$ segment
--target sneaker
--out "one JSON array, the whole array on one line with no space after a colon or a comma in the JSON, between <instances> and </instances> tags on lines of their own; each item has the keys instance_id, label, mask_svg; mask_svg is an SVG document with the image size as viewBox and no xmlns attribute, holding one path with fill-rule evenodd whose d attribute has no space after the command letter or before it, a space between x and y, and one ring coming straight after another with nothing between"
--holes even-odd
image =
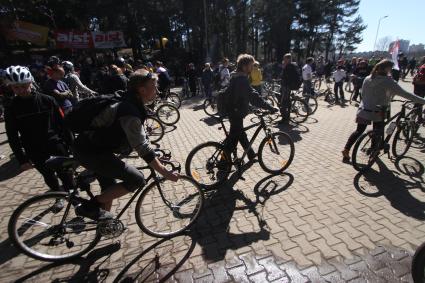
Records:
<instances>
[{"instance_id":1,"label":"sneaker","mask_svg":"<svg viewBox=\"0 0 425 283\"><path fill-rule=\"evenodd\" d=\"M344 150L341 152L343 156L343 162L346 163L350 163L350 159L349 152L350 151Z\"/></svg>"},{"instance_id":2,"label":"sneaker","mask_svg":"<svg viewBox=\"0 0 425 283\"><path fill-rule=\"evenodd\" d=\"M89 200L84 200L79 206L75 208L75 211L78 216L86 217L95 221L109 219L115 218L113 214L107 211L100 208L98 203L96 201L92 200L88 201Z\"/></svg>"},{"instance_id":3,"label":"sneaker","mask_svg":"<svg viewBox=\"0 0 425 283\"><path fill-rule=\"evenodd\" d=\"M56 214L60 212L64 207L64 200L62 199L56 199L55 203L54 203L50 209L54 214Z\"/></svg>"}]
</instances>

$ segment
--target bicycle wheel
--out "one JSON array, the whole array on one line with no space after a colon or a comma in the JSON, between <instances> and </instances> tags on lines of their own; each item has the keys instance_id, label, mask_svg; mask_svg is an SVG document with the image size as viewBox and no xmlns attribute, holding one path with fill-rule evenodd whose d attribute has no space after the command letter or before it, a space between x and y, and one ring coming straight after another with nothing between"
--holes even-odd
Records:
<instances>
[{"instance_id":1,"label":"bicycle wheel","mask_svg":"<svg viewBox=\"0 0 425 283\"><path fill-rule=\"evenodd\" d=\"M274 99L273 95L267 94L269 95L264 96L266 97L264 98L267 103L272 106L275 107L276 103L275 99Z\"/></svg>"},{"instance_id":2,"label":"bicycle wheel","mask_svg":"<svg viewBox=\"0 0 425 283\"><path fill-rule=\"evenodd\" d=\"M292 118L291 119L296 123L301 123L306 121L308 117L309 113L309 107L307 103L303 100L296 98L295 100L294 98L291 104L291 113L292 113L296 116Z\"/></svg>"},{"instance_id":3,"label":"bicycle wheel","mask_svg":"<svg viewBox=\"0 0 425 283\"><path fill-rule=\"evenodd\" d=\"M164 238L174 236L183 232L189 228L196 220L200 214L203 206L204 197L200 188L193 179L186 176L181 176L177 182L173 182L165 179L161 181L150 184L142 193L137 202L135 211L136 221L142 231L151 236Z\"/></svg>"},{"instance_id":4,"label":"bicycle wheel","mask_svg":"<svg viewBox=\"0 0 425 283\"><path fill-rule=\"evenodd\" d=\"M160 121L157 118L149 116L145 118L144 126L145 130L149 138L152 143L155 143L161 140L164 135L164 127Z\"/></svg>"},{"instance_id":5,"label":"bicycle wheel","mask_svg":"<svg viewBox=\"0 0 425 283\"><path fill-rule=\"evenodd\" d=\"M217 101L215 98L209 98L205 100L203 106L204 111L207 115L212 117L217 115L218 114Z\"/></svg>"},{"instance_id":6,"label":"bicycle wheel","mask_svg":"<svg viewBox=\"0 0 425 283\"><path fill-rule=\"evenodd\" d=\"M156 111L156 114L159 120L164 124L170 126L175 124L179 121L180 117L180 115L179 111L174 105L170 104L161 104Z\"/></svg>"},{"instance_id":7,"label":"bicycle wheel","mask_svg":"<svg viewBox=\"0 0 425 283\"><path fill-rule=\"evenodd\" d=\"M396 157L401 157L405 155L409 149L413 140L414 134L414 129L409 125L405 124L398 128L395 134L392 145L392 154Z\"/></svg>"},{"instance_id":8,"label":"bicycle wheel","mask_svg":"<svg viewBox=\"0 0 425 283\"><path fill-rule=\"evenodd\" d=\"M411 272L414 283L424 283L425 281L425 243L424 243L418 247L412 259Z\"/></svg>"},{"instance_id":9,"label":"bicycle wheel","mask_svg":"<svg viewBox=\"0 0 425 283\"><path fill-rule=\"evenodd\" d=\"M314 89L317 93L319 91L321 87L322 81L321 79L316 79L313 84Z\"/></svg>"},{"instance_id":10,"label":"bicycle wheel","mask_svg":"<svg viewBox=\"0 0 425 283\"><path fill-rule=\"evenodd\" d=\"M325 101L332 105L334 105L336 101L335 95L330 91L327 91L325 95Z\"/></svg>"},{"instance_id":11,"label":"bicycle wheel","mask_svg":"<svg viewBox=\"0 0 425 283\"><path fill-rule=\"evenodd\" d=\"M264 138L260 144L259 149L259 163L263 170L271 174L279 174L289 167L294 157L295 149L294 144L290 136L283 132L275 132L269 136Z\"/></svg>"},{"instance_id":12,"label":"bicycle wheel","mask_svg":"<svg viewBox=\"0 0 425 283\"><path fill-rule=\"evenodd\" d=\"M190 152L186 160L185 166L186 174L191 177L200 185L205 189L214 189L224 183L229 175L232 165L230 155L225 152L222 144L215 142L209 142L198 145Z\"/></svg>"},{"instance_id":13,"label":"bicycle wheel","mask_svg":"<svg viewBox=\"0 0 425 283\"><path fill-rule=\"evenodd\" d=\"M100 240L100 236L97 232L97 222L76 215L74 208L68 201L68 194L64 192L51 192L33 197L21 204L13 213L8 224L8 229L9 237L17 248L25 254L33 258L45 261L59 261L68 260L79 256L91 250ZM60 200L65 205L61 208L57 206Z\"/></svg>"},{"instance_id":14,"label":"bicycle wheel","mask_svg":"<svg viewBox=\"0 0 425 283\"><path fill-rule=\"evenodd\" d=\"M317 98L315 97L310 97L308 101L308 112L309 112L308 114L310 115L314 114L317 110L318 106Z\"/></svg>"},{"instance_id":15,"label":"bicycle wheel","mask_svg":"<svg viewBox=\"0 0 425 283\"><path fill-rule=\"evenodd\" d=\"M379 152L380 151L375 149L380 147L372 146L372 141L375 135L373 131L369 131L361 136L357 141L353 149L352 156L352 165L356 170L361 172L365 171L371 167L375 162L378 156Z\"/></svg>"},{"instance_id":16,"label":"bicycle wheel","mask_svg":"<svg viewBox=\"0 0 425 283\"><path fill-rule=\"evenodd\" d=\"M170 92L167 96L167 101L168 101L178 108L178 110L181 106L181 100L180 96L176 93L174 92Z\"/></svg>"}]
</instances>

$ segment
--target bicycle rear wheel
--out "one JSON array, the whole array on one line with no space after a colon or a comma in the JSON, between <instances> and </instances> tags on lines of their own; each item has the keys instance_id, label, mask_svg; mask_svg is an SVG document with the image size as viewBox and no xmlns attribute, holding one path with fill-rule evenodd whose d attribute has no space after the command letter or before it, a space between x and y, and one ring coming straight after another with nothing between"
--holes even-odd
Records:
<instances>
[{"instance_id":1,"label":"bicycle rear wheel","mask_svg":"<svg viewBox=\"0 0 425 283\"><path fill-rule=\"evenodd\" d=\"M414 135L414 129L409 125L402 125L402 126L398 128L395 134L392 145L392 154L396 157L401 157L405 155L409 149L412 143Z\"/></svg>"},{"instance_id":2,"label":"bicycle rear wheel","mask_svg":"<svg viewBox=\"0 0 425 283\"><path fill-rule=\"evenodd\" d=\"M260 144L259 149L259 163L263 170L271 174L279 174L289 167L294 157L295 149L294 144L290 136L283 132L274 132L269 137L265 137Z\"/></svg>"},{"instance_id":3,"label":"bicycle rear wheel","mask_svg":"<svg viewBox=\"0 0 425 283\"><path fill-rule=\"evenodd\" d=\"M215 98L209 98L205 100L203 106L204 112L209 116L213 117L217 115L218 113L217 102Z\"/></svg>"},{"instance_id":4,"label":"bicycle rear wheel","mask_svg":"<svg viewBox=\"0 0 425 283\"><path fill-rule=\"evenodd\" d=\"M203 205L204 198L201 190L194 180L186 176L181 176L177 182L173 182L165 179L161 181L150 184L142 193L137 202L135 211L136 221L139 227L147 234L154 237L166 238L180 234L189 228L196 220L200 215Z\"/></svg>"},{"instance_id":5,"label":"bicycle rear wheel","mask_svg":"<svg viewBox=\"0 0 425 283\"><path fill-rule=\"evenodd\" d=\"M74 208L68 200L68 194L64 192L52 192L33 197L23 203L15 210L10 219L8 225L8 229L9 237L17 248L25 254L33 258L45 261L61 261L75 258L89 251L99 242L100 236L97 232L97 223L91 220L76 215ZM63 202L62 208L58 203Z\"/></svg>"},{"instance_id":6,"label":"bicycle rear wheel","mask_svg":"<svg viewBox=\"0 0 425 283\"><path fill-rule=\"evenodd\" d=\"M317 110L318 106L317 98L315 97L309 97L308 104L308 114L310 115L314 114Z\"/></svg>"},{"instance_id":7,"label":"bicycle rear wheel","mask_svg":"<svg viewBox=\"0 0 425 283\"><path fill-rule=\"evenodd\" d=\"M352 156L352 164L354 168L358 171L362 172L368 170L375 162L379 154L379 150L376 150L377 146L372 146L372 141L375 135L373 131L369 131L361 136L357 141L353 149Z\"/></svg>"},{"instance_id":8,"label":"bicycle rear wheel","mask_svg":"<svg viewBox=\"0 0 425 283\"><path fill-rule=\"evenodd\" d=\"M164 124L170 126L175 124L179 121L180 117L180 115L179 111L174 105L170 104L163 104L158 107L156 114L159 120Z\"/></svg>"},{"instance_id":9,"label":"bicycle rear wheel","mask_svg":"<svg viewBox=\"0 0 425 283\"><path fill-rule=\"evenodd\" d=\"M325 101L332 105L334 105L336 101L335 95L330 91L327 91L325 94Z\"/></svg>"},{"instance_id":10,"label":"bicycle rear wheel","mask_svg":"<svg viewBox=\"0 0 425 283\"><path fill-rule=\"evenodd\" d=\"M190 152L186 160L185 166L186 174L191 177L200 185L205 189L214 189L224 183L227 179L230 173L232 165L230 155L225 152L222 144L215 142L208 142L199 145Z\"/></svg>"},{"instance_id":11,"label":"bicycle rear wheel","mask_svg":"<svg viewBox=\"0 0 425 283\"><path fill-rule=\"evenodd\" d=\"M422 244L422 245L418 247L413 257L412 261L411 270L412 276L414 283L424 283L425 281L425 243Z\"/></svg>"},{"instance_id":12,"label":"bicycle rear wheel","mask_svg":"<svg viewBox=\"0 0 425 283\"><path fill-rule=\"evenodd\" d=\"M168 101L178 108L182 107L181 106L181 100L180 96L176 93L174 92L170 92L167 96L167 101Z\"/></svg>"},{"instance_id":13,"label":"bicycle rear wheel","mask_svg":"<svg viewBox=\"0 0 425 283\"><path fill-rule=\"evenodd\" d=\"M149 116L145 118L144 127L148 136L150 141L153 143L155 143L161 140L164 135L164 127L160 121L157 118Z\"/></svg>"}]
</instances>

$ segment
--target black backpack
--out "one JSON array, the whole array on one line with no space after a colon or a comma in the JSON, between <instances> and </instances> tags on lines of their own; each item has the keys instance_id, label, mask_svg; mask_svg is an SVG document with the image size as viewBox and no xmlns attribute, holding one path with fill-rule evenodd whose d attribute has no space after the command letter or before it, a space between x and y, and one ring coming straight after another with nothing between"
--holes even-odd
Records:
<instances>
[{"instance_id":1,"label":"black backpack","mask_svg":"<svg viewBox=\"0 0 425 283\"><path fill-rule=\"evenodd\" d=\"M122 101L123 99L120 95L115 94L113 95L102 95L94 97L87 98L79 101L65 117L64 120L65 126L70 130L75 133L79 133L91 130L96 130L91 125L94 118L110 105Z\"/></svg>"},{"instance_id":2,"label":"black backpack","mask_svg":"<svg viewBox=\"0 0 425 283\"><path fill-rule=\"evenodd\" d=\"M297 90L301 87L302 83L302 78L299 69L296 65L292 64L293 67L291 73L290 71L289 86L290 90Z\"/></svg>"},{"instance_id":3,"label":"black backpack","mask_svg":"<svg viewBox=\"0 0 425 283\"><path fill-rule=\"evenodd\" d=\"M217 114L222 117L224 117L228 116L232 109L233 105L232 100L233 84L234 84L232 79L231 79L228 85L219 91L217 97L217 108L218 112Z\"/></svg>"}]
</instances>

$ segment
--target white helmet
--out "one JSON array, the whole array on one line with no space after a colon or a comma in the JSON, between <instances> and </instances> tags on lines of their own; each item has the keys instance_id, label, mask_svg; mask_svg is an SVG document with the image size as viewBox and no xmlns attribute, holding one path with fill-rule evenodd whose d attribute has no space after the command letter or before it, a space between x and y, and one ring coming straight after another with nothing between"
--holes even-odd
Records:
<instances>
[{"instance_id":1,"label":"white helmet","mask_svg":"<svg viewBox=\"0 0 425 283\"><path fill-rule=\"evenodd\" d=\"M22 84L29 83L33 82L33 78L28 68L23 66L9 66L5 71L4 76L9 84Z\"/></svg>"},{"instance_id":2,"label":"white helmet","mask_svg":"<svg viewBox=\"0 0 425 283\"><path fill-rule=\"evenodd\" d=\"M66 71L70 71L74 69L74 66L72 62L68 61L64 61L63 60L62 65L65 70Z\"/></svg>"}]
</instances>

